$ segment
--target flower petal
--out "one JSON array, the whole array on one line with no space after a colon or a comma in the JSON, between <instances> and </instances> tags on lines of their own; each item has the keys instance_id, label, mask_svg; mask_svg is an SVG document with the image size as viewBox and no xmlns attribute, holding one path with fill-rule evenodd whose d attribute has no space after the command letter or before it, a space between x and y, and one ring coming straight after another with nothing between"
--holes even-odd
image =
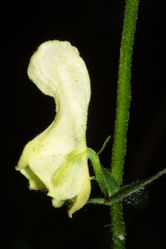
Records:
<instances>
[{"instance_id":1,"label":"flower petal","mask_svg":"<svg viewBox=\"0 0 166 249\"><path fill-rule=\"evenodd\" d=\"M31 59L28 69L28 76L44 94L51 96L55 99L56 107L56 116L50 126L26 145L21 156L16 169L18 170L29 179L30 189L38 189L47 188L49 196L53 198L52 202L55 207L61 207L65 201L70 199L73 203L69 211L70 218L73 213L82 207L86 203L90 193L90 180L87 159L86 133L87 113L90 97L90 80L86 66L77 49L68 42L54 41L49 41L42 44L34 54Z\"/></svg>"},{"instance_id":2,"label":"flower petal","mask_svg":"<svg viewBox=\"0 0 166 249\"><path fill-rule=\"evenodd\" d=\"M67 158L67 160L65 164L56 171L52 177L52 187L49 188L50 190L48 194L50 196L57 200L72 200L73 203L69 211L69 217L72 217L72 214L81 208L85 205L89 197L91 188L90 184L90 180L87 162L87 151L85 151L81 153L71 153Z\"/></svg>"}]
</instances>

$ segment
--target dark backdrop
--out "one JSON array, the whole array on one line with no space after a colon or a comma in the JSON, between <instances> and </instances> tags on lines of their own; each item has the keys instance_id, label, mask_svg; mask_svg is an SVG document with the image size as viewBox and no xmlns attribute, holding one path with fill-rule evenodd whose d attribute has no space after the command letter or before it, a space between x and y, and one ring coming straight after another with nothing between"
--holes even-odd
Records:
<instances>
[{"instance_id":1,"label":"dark backdrop","mask_svg":"<svg viewBox=\"0 0 166 249\"><path fill-rule=\"evenodd\" d=\"M81 249L108 249L110 240L109 210L104 207L93 206L84 208L74 215L73 219L68 218L66 208L54 209L49 198L42 193L29 191L26 179L14 169L25 144L49 125L55 115L53 99L42 94L28 78L26 72L29 61L32 54L42 42L52 39L67 40L78 48L87 65L91 80L92 96L89 111L87 134L88 146L98 150L105 139L109 134L113 135L115 113L116 89L120 39L122 27L124 4L124 0L96 1L54 1L41 2L17 1L10 2L6 11L8 43L8 79L6 83L9 98L7 102L8 110L8 154L6 163L9 170L8 177L8 210L5 221L7 225L8 245L10 249L62 249L66 248ZM133 60L132 81L132 99L128 137L128 147L125 168L124 183L151 176L166 166L166 142L165 138L166 116L166 92L165 69L165 16L166 8L164 0L142 0L140 4ZM166 203L165 199L166 177L161 178L143 191L124 203L124 210L128 236L127 241L127 249L138 249L142 248L161 249L166 247L166 238L165 233L166 225ZM107 147L101 157L102 163L109 168L112 141ZM100 194L96 185L93 185L92 196Z\"/></svg>"}]
</instances>

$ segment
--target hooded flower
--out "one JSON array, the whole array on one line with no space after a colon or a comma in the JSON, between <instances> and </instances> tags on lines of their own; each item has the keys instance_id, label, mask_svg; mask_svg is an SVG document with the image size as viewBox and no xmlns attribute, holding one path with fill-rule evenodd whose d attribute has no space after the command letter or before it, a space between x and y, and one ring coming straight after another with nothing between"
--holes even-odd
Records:
<instances>
[{"instance_id":1,"label":"hooded flower","mask_svg":"<svg viewBox=\"0 0 166 249\"><path fill-rule=\"evenodd\" d=\"M72 214L84 206L89 198L91 188L88 167L86 136L87 112L90 99L90 82L88 72L86 66L77 49L68 42L63 42L55 40L46 42L39 46L38 50L34 54L31 59L28 69L28 76L44 94L53 97L56 103L56 114L55 118L48 128L29 142L28 142L23 151L16 168L29 180L29 185L30 189L37 190L48 189L48 195L52 198L53 207L58 207L62 206L66 200L70 200L72 204L69 210L69 216L72 217Z\"/></svg>"}]
</instances>

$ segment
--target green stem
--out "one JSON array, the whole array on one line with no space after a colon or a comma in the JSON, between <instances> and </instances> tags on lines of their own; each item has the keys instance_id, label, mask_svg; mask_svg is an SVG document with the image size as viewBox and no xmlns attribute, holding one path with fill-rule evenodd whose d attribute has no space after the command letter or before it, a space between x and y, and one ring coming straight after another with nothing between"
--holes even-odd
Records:
<instances>
[{"instance_id":1,"label":"green stem","mask_svg":"<svg viewBox=\"0 0 166 249\"><path fill-rule=\"evenodd\" d=\"M111 207L111 223L112 232L113 248L116 249L124 249L125 247L125 234L126 236L125 229L125 225L123 217L123 209L122 202L115 202L117 203L113 203Z\"/></svg>"},{"instance_id":2,"label":"green stem","mask_svg":"<svg viewBox=\"0 0 166 249\"><path fill-rule=\"evenodd\" d=\"M166 168L160 171L156 174L155 175L148 178L144 179L143 180L132 183L130 185L126 185L124 186L116 193L109 198L108 199L100 198L93 198L88 201L88 204L92 204L105 205L109 206L113 204L115 202L123 201L125 198L136 192L140 189L144 188L145 186L150 184L161 177L162 176L166 174Z\"/></svg>"},{"instance_id":3,"label":"green stem","mask_svg":"<svg viewBox=\"0 0 166 249\"><path fill-rule=\"evenodd\" d=\"M136 26L136 20L138 9L138 4L139 0L127 0L126 3L125 15L124 20L120 52L120 58L118 76L117 102L116 113L115 128L114 137L114 141L112 153L112 162L111 166L112 170L112 175L118 184L121 185L123 176L123 167L125 158L126 150L126 138L128 126L129 112L131 97L131 89L130 85L132 60L133 47L134 41L134 37Z\"/></svg>"},{"instance_id":4,"label":"green stem","mask_svg":"<svg viewBox=\"0 0 166 249\"><path fill-rule=\"evenodd\" d=\"M138 9L139 0L127 0L126 3L124 19L122 35L121 41L120 56L118 76L117 101L116 112L115 127L113 147L112 154L111 173L114 178L120 187L122 185L123 177L123 171L126 152L126 140L128 125L129 113L131 98L130 78L131 78L132 55L133 51L134 37L136 26L136 20ZM113 241L114 249L121 249L125 248L125 225L123 220L122 203L118 202L119 203L113 203L111 207L111 217L112 225Z\"/></svg>"}]
</instances>

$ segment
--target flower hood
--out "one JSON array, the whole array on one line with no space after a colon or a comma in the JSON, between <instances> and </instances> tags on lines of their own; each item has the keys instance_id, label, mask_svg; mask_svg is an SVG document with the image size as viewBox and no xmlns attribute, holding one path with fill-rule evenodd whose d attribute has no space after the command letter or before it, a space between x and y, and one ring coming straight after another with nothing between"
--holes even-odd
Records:
<instances>
[{"instance_id":1,"label":"flower hood","mask_svg":"<svg viewBox=\"0 0 166 249\"><path fill-rule=\"evenodd\" d=\"M16 169L20 171L29 181L29 188L35 190L48 189L48 195L52 198L53 206L58 207L62 206L66 200L70 200L71 204L69 211L69 216L72 217L72 214L84 206L89 198L91 187L88 166L88 162L86 138L87 115L90 98L90 80L86 66L77 49L68 42L56 41L48 41L40 45L38 49L31 58L28 69L28 76L44 94L48 95L54 98L56 105L56 114L55 118L48 128L29 142L25 147L20 158Z\"/></svg>"}]
</instances>

